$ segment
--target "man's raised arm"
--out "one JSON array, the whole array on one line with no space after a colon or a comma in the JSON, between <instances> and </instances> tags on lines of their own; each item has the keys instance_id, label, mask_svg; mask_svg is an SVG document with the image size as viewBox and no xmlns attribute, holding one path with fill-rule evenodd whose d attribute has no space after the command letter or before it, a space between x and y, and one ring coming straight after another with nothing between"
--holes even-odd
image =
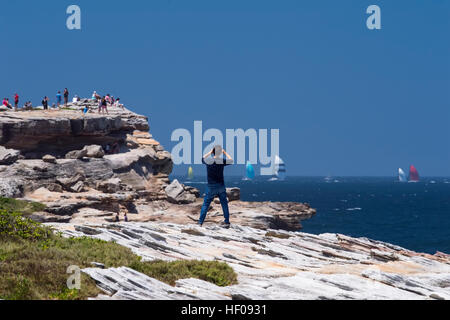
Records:
<instances>
[{"instance_id":1,"label":"man's raised arm","mask_svg":"<svg viewBox=\"0 0 450 320\"><path fill-rule=\"evenodd\" d=\"M223 153L227 158L225 162L225 164L229 165L234 163L232 162L234 162L232 158L225 150L226 149L223 149Z\"/></svg>"}]
</instances>

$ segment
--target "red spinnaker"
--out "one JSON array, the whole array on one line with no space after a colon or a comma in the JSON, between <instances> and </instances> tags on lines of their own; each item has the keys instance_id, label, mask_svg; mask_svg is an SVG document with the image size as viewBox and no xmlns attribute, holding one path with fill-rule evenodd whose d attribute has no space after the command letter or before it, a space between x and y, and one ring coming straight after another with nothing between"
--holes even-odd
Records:
<instances>
[{"instance_id":1,"label":"red spinnaker","mask_svg":"<svg viewBox=\"0 0 450 320\"><path fill-rule=\"evenodd\" d=\"M416 168L412 165L410 166L409 177L409 181L419 181L419 174Z\"/></svg>"}]
</instances>

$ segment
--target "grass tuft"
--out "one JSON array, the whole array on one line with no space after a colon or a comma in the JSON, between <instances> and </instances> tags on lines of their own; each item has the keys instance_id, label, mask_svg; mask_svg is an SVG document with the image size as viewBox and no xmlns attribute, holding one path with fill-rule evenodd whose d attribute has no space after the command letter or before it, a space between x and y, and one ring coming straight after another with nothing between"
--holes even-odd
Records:
<instances>
[{"instance_id":1,"label":"grass tuft","mask_svg":"<svg viewBox=\"0 0 450 320\"><path fill-rule=\"evenodd\" d=\"M42 211L46 209L46 205L45 205L41 203L15 199L10 198L6 198L0 197L0 210L4 210L10 212L18 212L22 214L23 216L27 216L35 212Z\"/></svg>"},{"instance_id":2,"label":"grass tuft","mask_svg":"<svg viewBox=\"0 0 450 320\"><path fill-rule=\"evenodd\" d=\"M227 264L223 262L213 261L187 260L180 260L178 261L169 262L163 261L139 262L135 262L130 265L130 267L149 276L171 285L175 285L175 282L180 279L195 278L210 282L218 286L226 286L238 283L237 282L237 276L233 269Z\"/></svg>"}]
</instances>

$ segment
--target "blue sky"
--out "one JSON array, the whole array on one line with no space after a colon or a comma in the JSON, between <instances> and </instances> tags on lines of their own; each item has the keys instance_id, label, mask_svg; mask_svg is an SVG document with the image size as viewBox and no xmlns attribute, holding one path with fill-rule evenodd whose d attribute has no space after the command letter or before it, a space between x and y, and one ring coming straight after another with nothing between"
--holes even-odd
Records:
<instances>
[{"instance_id":1,"label":"blue sky","mask_svg":"<svg viewBox=\"0 0 450 320\"><path fill-rule=\"evenodd\" d=\"M45 94L54 99L56 91L68 87L73 95L89 96L95 90L121 97L124 103L135 111L149 116L152 134L169 150L176 144L170 141L171 132L179 127L193 130L193 120L202 120L204 128L244 128L279 128L281 153L290 175L393 175L398 168L414 164L422 175L450 175L450 41L450 1L442 0L424 1L327 1L323 0L299 1L230 0L224 1L177 0L129 1L78 0L68 1L29 1L17 0L0 3L0 35L2 40L1 59L0 95L11 97L16 90L25 99L31 99L36 105ZM72 4L80 5L82 12L82 31L69 31L66 27L66 8ZM382 30L366 29L366 7L375 3L381 7ZM236 166L230 173L240 173L244 168ZM175 173L185 172L186 167L175 168Z\"/></svg>"}]
</instances>

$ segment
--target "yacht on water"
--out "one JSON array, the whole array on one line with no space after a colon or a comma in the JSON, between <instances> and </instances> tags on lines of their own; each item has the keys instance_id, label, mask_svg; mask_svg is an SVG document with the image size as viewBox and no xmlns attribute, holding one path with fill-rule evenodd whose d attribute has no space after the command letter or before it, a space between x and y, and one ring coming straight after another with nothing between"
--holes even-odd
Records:
<instances>
[{"instance_id":1,"label":"yacht on water","mask_svg":"<svg viewBox=\"0 0 450 320\"><path fill-rule=\"evenodd\" d=\"M188 180L193 180L194 176L193 168L191 167L189 167L188 170L188 174L187 176Z\"/></svg>"},{"instance_id":2,"label":"yacht on water","mask_svg":"<svg viewBox=\"0 0 450 320\"><path fill-rule=\"evenodd\" d=\"M420 181L419 174L417 170L414 166L415 165L411 165L410 167L409 174L408 182L418 182Z\"/></svg>"},{"instance_id":3,"label":"yacht on water","mask_svg":"<svg viewBox=\"0 0 450 320\"><path fill-rule=\"evenodd\" d=\"M253 180L255 177L255 173L253 165L248 161L247 160L246 167L246 172L244 177L243 180Z\"/></svg>"},{"instance_id":4,"label":"yacht on water","mask_svg":"<svg viewBox=\"0 0 450 320\"><path fill-rule=\"evenodd\" d=\"M274 164L274 168L272 176L269 180L270 181L281 181L285 179L286 175L286 169L284 161L277 155L276 154Z\"/></svg>"},{"instance_id":5,"label":"yacht on water","mask_svg":"<svg viewBox=\"0 0 450 320\"><path fill-rule=\"evenodd\" d=\"M398 171L398 181L401 182L407 182L407 178L405 173L402 168L399 168Z\"/></svg>"}]
</instances>

